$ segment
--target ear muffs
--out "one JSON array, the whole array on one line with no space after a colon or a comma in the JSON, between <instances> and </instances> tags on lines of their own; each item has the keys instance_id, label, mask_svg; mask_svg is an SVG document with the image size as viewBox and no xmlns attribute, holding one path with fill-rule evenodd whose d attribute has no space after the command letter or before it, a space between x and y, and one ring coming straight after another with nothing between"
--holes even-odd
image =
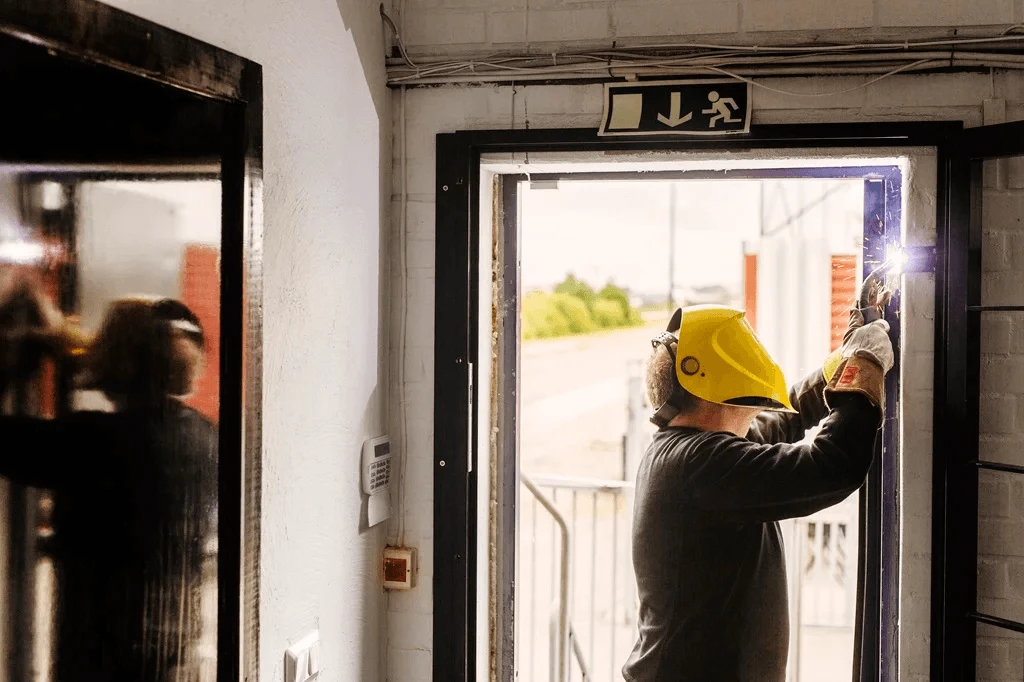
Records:
<instances>
[{"instance_id":1,"label":"ear muffs","mask_svg":"<svg viewBox=\"0 0 1024 682\"><path fill-rule=\"evenodd\" d=\"M649 420L660 428L667 426L682 410L684 402L688 397L678 381L674 381L673 393L665 403L657 407L655 412ZM678 310L670 322L668 329L652 339L652 347L664 346L669 355L674 369L676 363L676 352L672 345L677 345L678 341L672 329L673 323L678 331L681 315Z\"/></svg>"}]
</instances>

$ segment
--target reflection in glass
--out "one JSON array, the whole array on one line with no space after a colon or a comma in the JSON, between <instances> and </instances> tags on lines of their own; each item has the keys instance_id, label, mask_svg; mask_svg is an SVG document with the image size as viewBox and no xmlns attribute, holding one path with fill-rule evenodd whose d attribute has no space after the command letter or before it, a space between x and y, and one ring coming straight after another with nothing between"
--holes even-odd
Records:
<instances>
[{"instance_id":1,"label":"reflection in glass","mask_svg":"<svg viewBox=\"0 0 1024 682\"><path fill-rule=\"evenodd\" d=\"M215 679L220 277L220 185L216 180L148 181L0 166L0 650L0 682L98 680L195 682Z\"/></svg>"}]
</instances>

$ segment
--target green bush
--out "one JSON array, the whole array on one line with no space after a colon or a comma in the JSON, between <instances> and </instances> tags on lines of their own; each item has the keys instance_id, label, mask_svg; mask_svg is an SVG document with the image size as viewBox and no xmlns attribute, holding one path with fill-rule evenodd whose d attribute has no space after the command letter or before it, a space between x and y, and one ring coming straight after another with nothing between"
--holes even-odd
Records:
<instances>
[{"instance_id":1,"label":"green bush","mask_svg":"<svg viewBox=\"0 0 1024 682\"><path fill-rule=\"evenodd\" d=\"M551 296L551 300L568 323L570 333L579 334L592 332L596 328L587 305L577 297L564 293L556 293Z\"/></svg>"},{"instance_id":2,"label":"green bush","mask_svg":"<svg viewBox=\"0 0 1024 682\"><path fill-rule=\"evenodd\" d=\"M533 292L523 297L521 321L522 327L521 333L524 340L564 336L570 333L570 327L568 321L555 304L551 295L541 292Z\"/></svg>"},{"instance_id":3,"label":"green bush","mask_svg":"<svg viewBox=\"0 0 1024 682\"><path fill-rule=\"evenodd\" d=\"M608 299L599 298L595 303L593 315L594 320L599 327L607 329L626 326L628 319L623 313L622 309L618 302Z\"/></svg>"},{"instance_id":4,"label":"green bush","mask_svg":"<svg viewBox=\"0 0 1024 682\"><path fill-rule=\"evenodd\" d=\"M555 294L566 294L574 297L583 302L588 310L592 310L596 297L594 290L586 283L578 279L570 273L565 280L555 288Z\"/></svg>"},{"instance_id":5,"label":"green bush","mask_svg":"<svg viewBox=\"0 0 1024 682\"><path fill-rule=\"evenodd\" d=\"M586 283L570 275L557 287L554 294L537 291L527 294L522 300L521 315L521 336L523 340L553 338L576 334L587 334L599 329L613 329L642 324L641 313L630 305L628 295L622 288L609 284L596 294Z\"/></svg>"},{"instance_id":6,"label":"green bush","mask_svg":"<svg viewBox=\"0 0 1024 682\"><path fill-rule=\"evenodd\" d=\"M598 300L604 300L614 302L622 311L623 326L634 326L642 324L642 318L640 312L631 305L626 291L619 287L610 283L598 293Z\"/></svg>"},{"instance_id":7,"label":"green bush","mask_svg":"<svg viewBox=\"0 0 1024 682\"><path fill-rule=\"evenodd\" d=\"M619 305L622 311L623 319L628 319L631 308L627 293L621 288L610 283L597 294L599 299L612 301Z\"/></svg>"}]
</instances>

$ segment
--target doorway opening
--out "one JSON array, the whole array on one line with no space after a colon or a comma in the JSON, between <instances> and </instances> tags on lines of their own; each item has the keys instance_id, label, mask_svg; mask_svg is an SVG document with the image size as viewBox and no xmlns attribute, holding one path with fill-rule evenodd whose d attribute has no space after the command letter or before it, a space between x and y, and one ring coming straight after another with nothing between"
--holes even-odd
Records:
<instances>
[{"instance_id":1,"label":"doorway opening","mask_svg":"<svg viewBox=\"0 0 1024 682\"><path fill-rule=\"evenodd\" d=\"M492 613L485 604L477 609L477 651L502 650L501 642L488 641L490 632L510 632L512 655L499 658L520 679L617 681L637 635L637 602L630 546L633 474L654 431L644 393L644 366L655 337L676 307L710 302L742 309L791 384L820 369L823 358L841 344L849 307L864 273L879 264L901 239L906 156L845 156L823 153L795 157L784 153L747 158L698 156L659 162L574 162L532 154L529 165L484 159L481 186L481 233L492 235L492 250L481 249L480 272L497 286L481 299L481 319L496 319L495 327L481 330L479 356L496 358L490 368L480 367L478 394L495 396L488 419L478 421L478 438L488 434L492 456L478 458L477 478L493 482L477 486L478 527L492 530L478 536L477 557L476 583L512 602L512 609ZM783 520L790 603L789 679L793 682L845 679L858 668L856 639L864 638L896 656L895 627L899 606L899 522L898 497L898 399L891 401L877 459L863 491L809 518ZM513 570L514 595L503 594L503 571ZM886 392L898 397L898 367ZM899 318L894 316L892 335L899 353ZM486 679L482 660L478 657L477 679ZM503 510L495 524L491 508Z\"/></svg>"},{"instance_id":2,"label":"doorway opening","mask_svg":"<svg viewBox=\"0 0 1024 682\"><path fill-rule=\"evenodd\" d=\"M1024 630L1024 622L1003 601L1012 599L995 579L1019 550L1013 539L993 531L1007 527L997 501L1024 467L1008 463L999 420L981 420L984 391L1011 377L1006 345L993 346L1021 312L1019 274L1008 271L1007 250L1020 223L1019 159L1024 153L1024 122L964 128L961 121L774 125L752 125L749 136L699 140L604 139L591 129L459 131L437 137L436 258L435 306L433 640L433 679L462 682L472 679L512 680L515 673L516 530L520 505L518 457L495 457L518 449L517 410L502 410L481 396L502 395L502 406L518 402L518 236L516 230L490 231L519 201L502 176L528 173L539 181L538 157L560 155L563 167L545 166L544 172L566 172L568 162L595 161L594 172L656 170L658 163L714 153L739 162L759 153L781 167L787 153L819 159L819 166L833 166L845 154L862 158L907 157L910 163L901 203L906 262L898 306L902 367L890 374L887 396L898 376L900 408L886 418L906 416L899 429L902 466L896 495L870 472L865 510L882 510L880 524L860 529L860 546L879 548L860 554L864 598L859 600L854 680L873 682L900 678L959 679L1005 665L1007 648ZM899 572L876 566L885 549L900 560ZM994 485L981 485L979 470L1007 474ZM495 349L480 342L493 336L514 340ZM881 532L898 521L899 534Z\"/></svg>"}]
</instances>

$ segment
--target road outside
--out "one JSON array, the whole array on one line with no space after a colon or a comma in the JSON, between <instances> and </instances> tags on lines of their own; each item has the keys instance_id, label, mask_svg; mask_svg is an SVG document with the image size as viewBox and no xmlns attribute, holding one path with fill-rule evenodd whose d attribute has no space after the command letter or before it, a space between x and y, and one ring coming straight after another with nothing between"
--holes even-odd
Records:
<instances>
[{"instance_id":1,"label":"road outside","mask_svg":"<svg viewBox=\"0 0 1024 682\"><path fill-rule=\"evenodd\" d=\"M522 345L521 386L521 470L530 477L551 475L616 480L623 476L623 438L627 422L627 383L631 371L639 373L651 349L650 339L664 329L668 314L652 314L638 327L583 336L529 342ZM636 640L635 609L629 547L631 498L627 495L546 488L571 528L573 611L571 619L583 659L594 682L619 682L619 670ZM520 680L548 680L551 618L558 596L557 568L560 546L551 517L525 489L521 490L517 618L517 655ZM852 630L848 627L803 627L799 646L801 682L830 682L848 677L852 661ZM581 679L576 659L573 681Z\"/></svg>"},{"instance_id":2,"label":"road outside","mask_svg":"<svg viewBox=\"0 0 1024 682\"><path fill-rule=\"evenodd\" d=\"M640 367L650 353L652 337L664 329L668 316L663 320L648 320L644 326L583 336L534 341L523 344L521 378L521 467L524 472L616 479L622 476L622 439L626 426L627 382L631 363Z\"/></svg>"}]
</instances>

